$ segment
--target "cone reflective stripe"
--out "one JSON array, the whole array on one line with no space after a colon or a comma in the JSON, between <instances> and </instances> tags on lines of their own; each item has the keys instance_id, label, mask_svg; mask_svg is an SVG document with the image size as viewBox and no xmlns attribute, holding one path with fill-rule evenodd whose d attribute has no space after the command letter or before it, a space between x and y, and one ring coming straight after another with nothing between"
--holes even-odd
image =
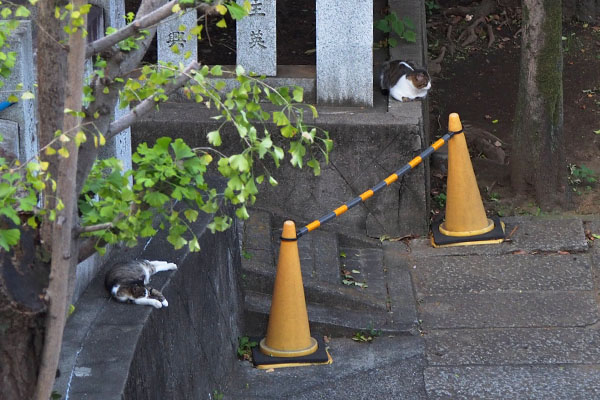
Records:
<instances>
[{"instance_id":1,"label":"cone reflective stripe","mask_svg":"<svg viewBox=\"0 0 600 400\"><path fill-rule=\"evenodd\" d=\"M295 224L291 220L284 223L274 287L270 314L266 337L260 341L259 349L263 354L274 357L299 357L309 355L317 351L318 345L316 340L310 336L310 332L300 265L296 236Z\"/></svg>"},{"instance_id":2,"label":"cone reflective stripe","mask_svg":"<svg viewBox=\"0 0 600 400\"><path fill-rule=\"evenodd\" d=\"M449 117L448 130L452 132L461 132L454 135L448 143L448 170L445 220L440 224L435 224L432 228L434 235L432 240L433 246L496 243L502 242L504 237L504 226L497 218L493 219L488 218L485 211L470 158L465 136L462 132L462 125L458 114L452 113Z\"/></svg>"}]
</instances>

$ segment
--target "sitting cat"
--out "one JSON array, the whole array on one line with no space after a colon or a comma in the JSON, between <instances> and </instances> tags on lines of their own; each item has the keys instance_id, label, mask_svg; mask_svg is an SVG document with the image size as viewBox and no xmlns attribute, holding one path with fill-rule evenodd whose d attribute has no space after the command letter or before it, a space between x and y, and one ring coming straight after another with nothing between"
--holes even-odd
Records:
<instances>
[{"instance_id":1,"label":"sitting cat","mask_svg":"<svg viewBox=\"0 0 600 400\"><path fill-rule=\"evenodd\" d=\"M431 87L431 80L429 74L425 70L416 68L408 62L397 60L385 62L382 66L380 74L380 85L383 93L387 95L388 93L395 99L399 101L406 101L425 97L428 91Z\"/></svg>"},{"instance_id":2,"label":"sitting cat","mask_svg":"<svg viewBox=\"0 0 600 400\"><path fill-rule=\"evenodd\" d=\"M160 291L147 286L152 275L158 272L178 269L175 264L164 261L133 260L133 261L118 263L111 267L107 273L105 279L105 287L116 300L123 302L131 302L142 305L150 305L156 308L167 307L168 303Z\"/></svg>"}]
</instances>

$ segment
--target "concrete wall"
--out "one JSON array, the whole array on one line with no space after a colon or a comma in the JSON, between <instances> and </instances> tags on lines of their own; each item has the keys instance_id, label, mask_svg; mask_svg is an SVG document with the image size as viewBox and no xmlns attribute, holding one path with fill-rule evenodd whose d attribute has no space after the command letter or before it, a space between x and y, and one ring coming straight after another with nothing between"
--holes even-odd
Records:
<instances>
[{"instance_id":1,"label":"concrete wall","mask_svg":"<svg viewBox=\"0 0 600 400\"><path fill-rule=\"evenodd\" d=\"M76 304L75 312L70 316L66 326L60 364L60 375L55 384L55 390L66 399L196 399L205 398L215 390L222 391L228 376L237 361L236 352L240 330L242 308L237 276L240 265L240 247L237 225L225 232L212 235L206 228L209 218L205 216L194 227L202 249L199 254L173 250L161 233L151 241L133 249L124 249L118 252L118 259L144 258L173 261L179 265L178 271L157 273L151 280L151 286L161 290L169 302L168 308L156 309L151 307L119 303L111 299L103 286L104 270L95 278Z\"/></svg>"},{"instance_id":2,"label":"concrete wall","mask_svg":"<svg viewBox=\"0 0 600 400\"><path fill-rule=\"evenodd\" d=\"M306 166L301 170L290 167L289 154L278 170L269 161L265 163L279 183L277 188L263 182L255 206L280 216L293 219L300 226L324 215L372 187L400 168L429 145L424 128L422 102L399 103L394 112L387 112L387 105L382 96L374 109L319 107L319 118L308 122L329 131L335 146L328 165L322 164L322 175L316 178ZM427 203L429 182L427 165L421 165L364 203L329 223L332 230L349 231L375 237L383 235L398 236L412 234L426 234L428 229L428 214ZM133 149L141 142L152 143L161 136L181 137L192 147L210 146L206 140L206 134L219 126L209 117L216 114L214 110L207 110L201 105L186 103L163 104L160 110L132 126ZM226 154L238 151L232 143L238 143L237 133L225 128L222 133L224 145L219 150ZM275 143L287 149L273 124L266 124Z\"/></svg>"}]
</instances>

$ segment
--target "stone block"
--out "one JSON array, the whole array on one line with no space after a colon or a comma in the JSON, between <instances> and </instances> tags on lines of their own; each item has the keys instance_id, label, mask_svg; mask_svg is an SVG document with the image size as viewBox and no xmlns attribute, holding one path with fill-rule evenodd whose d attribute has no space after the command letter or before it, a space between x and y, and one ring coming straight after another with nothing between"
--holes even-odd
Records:
<instances>
[{"instance_id":1,"label":"stone block","mask_svg":"<svg viewBox=\"0 0 600 400\"><path fill-rule=\"evenodd\" d=\"M277 55L276 26L276 0L250 0L251 9L248 16L238 21L236 26L237 38L236 44L237 56L236 61L238 65L242 65L247 71L251 71L261 75L274 76L277 74ZM244 0L238 0L238 4L243 4Z\"/></svg>"},{"instance_id":2,"label":"stone block","mask_svg":"<svg viewBox=\"0 0 600 400\"><path fill-rule=\"evenodd\" d=\"M0 153L0 157L13 156L17 157L19 153L19 126L17 122L1 119L0 120L0 134L3 138L3 140L0 144L0 148L5 152L4 154Z\"/></svg>"},{"instance_id":3,"label":"stone block","mask_svg":"<svg viewBox=\"0 0 600 400\"><path fill-rule=\"evenodd\" d=\"M31 21L23 20L20 23L18 28L12 33L8 39L8 47L7 51L12 51L16 52L17 61L9 77L3 80L5 84L1 90L5 93L11 92L16 89L17 85L22 84L22 89L16 93L18 97L21 91L29 91L35 93L34 83L36 74L34 68L33 54L32 31ZM35 118L36 102L35 98L28 100L21 100L16 104L6 109L0 113L0 118L11 121L16 122L19 128L19 147L18 156L21 161L25 161L31 159L37 152L38 147L36 131L36 116ZM5 97L0 100L6 100Z\"/></svg>"},{"instance_id":4,"label":"stone block","mask_svg":"<svg viewBox=\"0 0 600 400\"><path fill-rule=\"evenodd\" d=\"M186 65L192 60L197 60L197 40L195 36L189 34L189 29L197 25L197 13L195 9L190 9L177 18L169 18L161 23L158 27L157 32L157 53L159 62L171 62L177 65L180 63ZM177 53L173 50L175 46L178 50ZM187 28L182 30L182 27Z\"/></svg>"},{"instance_id":5,"label":"stone block","mask_svg":"<svg viewBox=\"0 0 600 400\"><path fill-rule=\"evenodd\" d=\"M357 0L352 0L341 2L334 0L316 0L316 26L317 98L319 104L369 106L373 106L373 1Z\"/></svg>"}]
</instances>

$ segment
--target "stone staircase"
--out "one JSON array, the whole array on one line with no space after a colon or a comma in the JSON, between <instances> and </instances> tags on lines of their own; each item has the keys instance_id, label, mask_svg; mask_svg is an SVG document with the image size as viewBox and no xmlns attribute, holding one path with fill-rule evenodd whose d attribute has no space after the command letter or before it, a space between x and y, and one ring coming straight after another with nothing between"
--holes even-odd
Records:
<instances>
[{"instance_id":1,"label":"stone staircase","mask_svg":"<svg viewBox=\"0 0 600 400\"><path fill-rule=\"evenodd\" d=\"M386 265L380 241L318 229L297 240L308 312L312 332L335 336L347 336L359 330L377 329L387 333L408 334L415 331L416 314L409 272ZM260 336L266 332L277 263L281 230L284 219L265 211L253 210L250 219L244 224L243 237L243 252L241 277L245 308L245 334Z\"/></svg>"}]
</instances>

